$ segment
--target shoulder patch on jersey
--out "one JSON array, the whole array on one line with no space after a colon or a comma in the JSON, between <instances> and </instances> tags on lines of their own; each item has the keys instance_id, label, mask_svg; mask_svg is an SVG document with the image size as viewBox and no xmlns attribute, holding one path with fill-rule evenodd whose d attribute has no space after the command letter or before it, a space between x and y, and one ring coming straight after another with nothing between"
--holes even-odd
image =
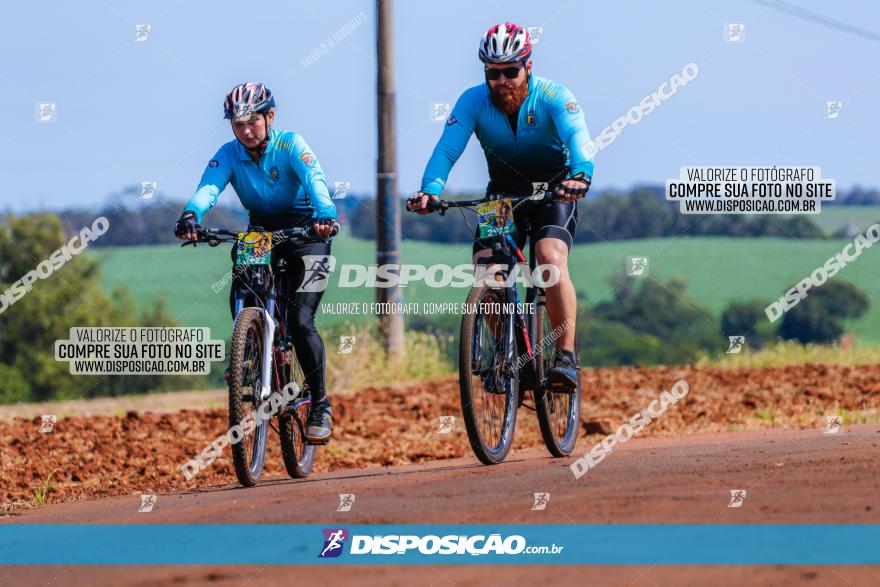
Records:
<instances>
[{"instance_id":1,"label":"shoulder patch on jersey","mask_svg":"<svg viewBox=\"0 0 880 587\"><path fill-rule=\"evenodd\" d=\"M552 86L548 83L542 83L539 88L547 97L552 99L558 91L558 86Z\"/></svg>"},{"instance_id":2,"label":"shoulder patch on jersey","mask_svg":"<svg viewBox=\"0 0 880 587\"><path fill-rule=\"evenodd\" d=\"M307 167L313 167L316 161L312 153L308 152L302 152L299 157Z\"/></svg>"},{"instance_id":3,"label":"shoulder patch on jersey","mask_svg":"<svg viewBox=\"0 0 880 587\"><path fill-rule=\"evenodd\" d=\"M276 144L276 148L285 150L289 152L293 152L293 147L295 140L295 134L289 131L285 131L280 135Z\"/></svg>"},{"instance_id":4,"label":"shoulder patch on jersey","mask_svg":"<svg viewBox=\"0 0 880 587\"><path fill-rule=\"evenodd\" d=\"M575 114L579 112L580 110L577 102L575 101L568 101L564 106L566 110L570 113Z\"/></svg>"},{"instance_id":5,"label":"shoulder patch on jersey","mask_svg":"<svg viewBox=\"0 0 880 587\"><path fill-rule=\"evenodd\" d=\"M209 161L208 166L214 168L218 167L219 163L219 161L215 159L213 159Z\"/></svg>"},{"instance_id":6,"label":"shoulder patch on jersey","mask_svg":"<svg viewBox=\"0 0 880 587\"><path fill-rule=\"evenodd\" d=\"M457 119L452 115L450 115L447 119L446 123L448 127L449 126L450 126L457 123Z\"/></svg>"}]
</instances>

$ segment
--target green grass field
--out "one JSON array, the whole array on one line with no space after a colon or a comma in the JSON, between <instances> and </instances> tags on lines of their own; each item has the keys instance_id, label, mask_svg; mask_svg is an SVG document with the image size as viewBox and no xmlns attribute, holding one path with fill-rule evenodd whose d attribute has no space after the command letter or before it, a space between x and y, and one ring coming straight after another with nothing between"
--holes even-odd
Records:
<instances>
[{"instance_id":1,"label":"green grass field","mask_svg":"<svg viewBox=\"0 0 880 587\"><path fill-rule=\"evenodd\" d=\"M622 241L575 247L570 258L570 265L577 289L585 294L591 304L610 297L611 287L607 280L612 273L622 278L627 256L648 256L650 275L664 279L674 276L686 277L688 295L702 303L717 318L729 302L756 298L769 303L840 250L846 241L828 240L803 241L775 239L679 238ZM200 246L195 250L173 245L88 250L89 254L103 260L103 280L107 288L125 285L139 304L163 294L170 312L184 325L207 326L224 338L229 335L228 287L215 294L211 286L229 271L228 248ZM864 342L880 342L880 279L877 275L879 248L865 250L859 259L842 270L834 279L848 280L863 289L872 299L869 313L848 327ZM470 247L410 241L402 245L402 263L453 264L469 262ZM375 263L373 242L344 237L335 241L332 249L338 263ZM421 282L403 289L406 302L463 302L468 291L462 288L434 289ZM371 302L375 300L374 290L364 288L340 289L333 287L334 278L323 302ZM319 324L328 325L345 321L344 316L319 316ZM695 311L694 320L703 319Z\"/></svg>"},{"instance_id":2,"label":"green grass field","mask_svg":"<svg viewBox=\"0 0 880 587\"><path fill-rule=\"evenodd\" d=\"M880 222L880 206L823 206L822 210L820 214L807 216L827 234L832 234L838 229L844 226L849 222L852 222L863 232L867 227L876 223Z\"/></svg>"}]
</instances>

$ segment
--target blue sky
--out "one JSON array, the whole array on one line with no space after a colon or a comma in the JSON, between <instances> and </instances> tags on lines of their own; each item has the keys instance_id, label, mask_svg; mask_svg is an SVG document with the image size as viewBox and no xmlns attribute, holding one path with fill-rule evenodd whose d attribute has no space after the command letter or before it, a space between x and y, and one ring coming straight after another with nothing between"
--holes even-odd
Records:
<instances>
[{"instance_id":1,"label":"blue sky","mask_svg":"<svg viewBox=\"0 0 880 587\"><path fill-rule=\"evenodd\" d=\"M15 3L6 7L0 29L0 111L7 113L0 141L0 209L19 211L96 204L113 192L146 179L158 182L159 191L170 198L187 199L214 150L233 137L220 108L225 91L242 80L264 80L276 94L279 105L276 127L301 132L318 156L329 180L351 180L353 192L372 193L375 185L375 15L372 1L345 0L330 2L65 2ZM592 133L597 133L689 62L698 63L701 75L597 156L594 187L622 187L676 177L682 165L817 165L843 189L856 184L877 186L878 127L875 106L880 100L880 43L877 38L824 26L757 2L650 2L466 1L422 2L398 0L395 4L399 191L413 192L443 126L428 119L432 102L454 102L463 90L483 80L476 52L479 37L490 24L507 20L545 29L534 55L536 73L566 84L580 100ZM865 2L802 2L803 7L845 24L880 30L880 6ZM448 190L483 190L487 179L484 158L474 138L449 179ZM302 59L362 12L367 20L309 66ZM56 102L57 121L41 124L35 121L36 102ZM724 43L724 22L746 23L744 43ZM839 119L824 120L826 99L844 102ZM133 42L136 24L152 25L146 42ZM228 188L220 201L235 202L234 193Z\"/></svg>"}]
</instances>

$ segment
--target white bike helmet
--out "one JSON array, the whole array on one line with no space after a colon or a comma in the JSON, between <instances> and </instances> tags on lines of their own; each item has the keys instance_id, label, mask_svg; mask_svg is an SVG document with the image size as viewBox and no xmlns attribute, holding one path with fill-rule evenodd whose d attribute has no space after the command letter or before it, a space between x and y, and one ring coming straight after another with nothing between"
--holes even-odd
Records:
<instances>
[{"instance_id":1,"label":"white bike helmet","mask_svg":"<svg viewBox=\"0 0 880 587\"><path fill-rule=\"evenodd\" d=\"M480 42L479 57L483 63L511 63L526 60L531 55L532 47L528 32L524 27L509 23L494 25L485 33Z\"/></svg>"}]
</instances>

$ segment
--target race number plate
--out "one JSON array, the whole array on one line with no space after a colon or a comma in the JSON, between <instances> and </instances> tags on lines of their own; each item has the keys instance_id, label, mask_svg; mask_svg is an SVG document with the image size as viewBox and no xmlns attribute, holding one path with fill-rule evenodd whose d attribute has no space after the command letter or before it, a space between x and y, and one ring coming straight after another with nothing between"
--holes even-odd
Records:
<instances>
[{"instance_id":1,"label":"race number plate","mask_svg":"<svg viewBox=\"0 0 880 587\"><path fill-rule=\"evenodd\" d=\"M510 234L514 232L514 225L511 200L507 198L482 203L477 206L480 238L488 238L506 234Z\"/></svg>"},{"instance_id":2,"label":"race number plate","mask_svg":"<svg viewBox=\"0 0 880 587\"><path fill-rule=\"evenodd\" d=\"M271 233L257 232L238 233L235 265L268 265L271 261L272 237Z\"/></svg>"}]
</instances>

